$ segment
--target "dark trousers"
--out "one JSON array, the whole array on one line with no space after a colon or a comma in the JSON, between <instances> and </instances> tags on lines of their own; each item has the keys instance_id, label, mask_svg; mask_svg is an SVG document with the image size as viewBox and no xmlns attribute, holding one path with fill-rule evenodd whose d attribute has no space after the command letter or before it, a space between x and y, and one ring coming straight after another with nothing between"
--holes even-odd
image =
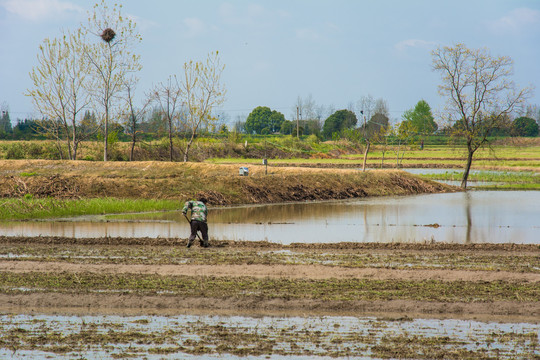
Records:
<instances>
[{"instance_id":1,"label":"dark trousers","mask_svg":"<svg viewBox=\"0 0 540 360\"><path fill-rule=\"evenodd\" d=\"M197 220L191 220L191 234L189 238L189 242L192 243L196 237L197 235L197 231L200 231L202 234L203 241L208 244L208 226L206 222L202 222Z\"/></svg>"}]
</instances>

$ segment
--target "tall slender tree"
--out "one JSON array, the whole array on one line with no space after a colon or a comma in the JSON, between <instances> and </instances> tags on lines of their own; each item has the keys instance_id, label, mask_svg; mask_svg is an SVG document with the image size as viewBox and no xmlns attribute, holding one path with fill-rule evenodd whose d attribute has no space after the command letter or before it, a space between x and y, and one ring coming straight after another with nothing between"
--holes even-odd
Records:
<instances>
[{"instance_id":1,"label":"tall slender tree","mask_svg":"<svg viewBox=\"0 0 540 360\"><path fill-rule=\"evenodd\" d=\"M42 114L42 119L38 123L40 132L61 142L65 142L67 146L69 159L76 160L79 143L84 139L86 134L81 129L79 125L82 120L81 112L89 106L90 100L88 90L88 81L89 63L84 55L86 48L81 31L73 33L66 32L61 39L45 39L39 48L39 52L37 57L38 65L34 67L30 75L33 85L31 89L27 90L26 95L30 96L35 108Z\"/></svg>"},{"instance_id":2,"label":"tall slender tree","mask_svg":"<svg viewBox=\"0 0 540 360\"><path fill-rule=\"evenodd\" d=\"M175 125L180 119L180 112L182 104L182 89L176 76L169 76L166 83L160 83L154 87L151 95L152 101L156 103L161 112L162 115L166 121L168 129L169 147L169 160L173 162L173 134L175 131Z\"/></svg>"},{"instance_id":3,"label":"tall slender tree","mask_svg":"<svg viewBox=\"0 0 540 360\"><path fill-rule=\"evenodd\" d=\"M122 100L121 94L125 91L126 78L141 69L140 56L134 52L135 46L142 40L132 19L122 15L122 5L115 4L110 9L105 0L100 3L95 5L92 13L89 13L88 22L82 26L83 31L90 37L85 55L90 64L93 83L91 87L91 93L96 104L96 111L101 119L104 130L104 161L108 161L108 150L109 124L113 119L123 113L121 107L126 104Z\"/></svg>"},{"instance_id":4,"label":"tall slender tree","mask_svg":"<svg viewBox=\"0 0 540 360\"><path fill-rule=\"evenodd\" d=\"M150 102L149 100L145 101L141 108L134 105L134 94L136 86L137 79L133 78L126 83L126 97L127 109L125 119L125 129L127 134L131 136L131 143L129 160L134 162L134 154L135 146L137 142L137 136L141 131L139 128L142 121L147 111L148 106Z\"/></svg>"},{"instance_id":5,"label":"tall slender tree","mask_svg":"<svg viewBox=\"0 0 540 360\"><path fill-rule=\"evenodd\" d=\"M201 125L205 125L216 122L217 118L212 115L212 110L224 102L226 91L224 86L221 82L221 76L225 67L221 62L217 51L207 55L206 62L198 62L190 61L185 63L183 68L184 72L181 86L186 109L186 116L182 119L190 133L190 137L186 144L184 151L184 162L188 162L190 149L194 140Z\"/></svg>"}]
</instances>

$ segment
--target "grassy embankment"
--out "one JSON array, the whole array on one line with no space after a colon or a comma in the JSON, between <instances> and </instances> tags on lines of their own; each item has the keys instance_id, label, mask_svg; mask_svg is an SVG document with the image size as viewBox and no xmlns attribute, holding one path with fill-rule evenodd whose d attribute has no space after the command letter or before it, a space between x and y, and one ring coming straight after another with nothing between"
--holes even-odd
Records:
<instances>
[{"instance_id":1,"label":"grassy embankment","mask_svg":"<svg viewBox=\"0 0 540 360\"><path fill-rule=\"evenodd\" d=\"M540 189L540 146L528 146L496 145L489 148L478 150L475 154L472 169L481 171L470 173L469 181L474 182L478 181L495 182L499 184L480 186L485 189L514 189L533 190ZM464 167L466 156L466 151L465 147L441 146L426 146L424 150L406 150L401 166L405 168L424 168L457 169L454 171L450 170L446 173L419 175L423 178L434 180L451 180L460 181L463 173L458 170ZM269 160L271 165L276 166L336 167L351 168L360 168L363 160L363 154L344 154L334 158L313 158L273 159ZM383 155L383 148L377 145L369 155L367 163L369 168L381 168L396 167L396 155L387 149ZM244 165L261 163L258 159L220 158L207 159L207 162L217 164L233 164ZM493 173L488 171L500 171L503 173Z\"/></svg>"},{"instance_id":2,"label":"grassy embankment","mask_svg":"<svg viewBox=\"0 0 540 360\"><path fill-rule=\"evenodd\" d=\"M504 146L493 146L489 148L481 149L476 152L473 162L473 168L479 169L502 170L512 170L519 171L529 167L531 171L540 171L540 146L533 146L527 147L506 145ZM462 168L465 163L467 153L465 147L444 146L426 146L424 150L412 149L402 149L405 153L401 164L406 168L410 167L457 168ZM278 159L271 159L270 163L274 165L303 165L330 164L345 165L353 167L360 165L363 159L363 154L342 154L334 157L322 158L313 157L308 159L300 158ZM382 163L383 167L396 167L396 154L389 150L385 150L384 161L382 147L374 146L368 156L367 163L370 168L380 168ZM261 164L260 159L231 158L214 158L206 160L206 162L218 164Z\"/></svg>"},{"instance_id":3,"label":"grassy embankment","mask_svg":"<svg viewBox=\"0 0 540 360\"><path fill-rule=\"evenodd\" d=\"M371 196L401 195L432 192L455 191L451 187L429 181L398 171L376 171L364 173L355 170L343 169L273 168L266 175L264 166L250 166L250 177L238 177L238 167L233 165L220 165L196 163L146 162L106 162L26 160L10 160L0 162L0 220L58 217L69 215L102 214L179 209L184 201L192 198L198 193L204 193L211 205L222 205L295 201L343 199Z\"/></svg>"},{"instance_id":4,"label":"grassy embankment","mask_svg":"<svg viewBox=\"0 0 540 360\"><path fill-rule=\"evenodd\" d=\"M484 185L475 185L475 189L507 190L507 189L518 190L540 190L540 173L530 172L513 172L509 171L499 172L493 172L479 171L471 174L468 181L475 182L491 182L496 184ZM463 172L457 171L450 171L438 174L426 174L420 175L422 178L436 180L462 181Z\"/></svg>"}]
</instances>

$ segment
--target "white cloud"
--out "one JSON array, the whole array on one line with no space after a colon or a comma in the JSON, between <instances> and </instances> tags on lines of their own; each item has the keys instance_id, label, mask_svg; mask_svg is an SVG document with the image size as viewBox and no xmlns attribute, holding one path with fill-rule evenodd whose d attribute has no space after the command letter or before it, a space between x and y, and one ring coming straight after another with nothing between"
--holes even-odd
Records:
<instances>
[{"instance_id":1,"label":"white cloud","mask_svg":"<svg viewBox=\"0 0 540 360\"><path fill-rule=\"evenodd\" d=\"M488 24L492 31L499 33L503 33L510 32L515 33L524 30L528 27L535 25L540 24L540 11L532 9L526 8L516 8L506 15L499 19Z\"/></svg>"},{"instance_id":2,"label":"white cloud","mask_svg":"<svg viewBox=\"0 0 540 360\"><path fill-rule=\"evenodd\" d=\"M138 28L142 31L152 28L155 28L160 26L159 24L153 21L131 14L127 14L126 17L128 18L136 24Z\"/></svg>"},{"instance_id":3,"label":"white cloud","mask_svg":"<svg viewBox=\"0 0 540 360\"><path fill-rule=\"evenodd\" d=\"M320 34L316 31L312 29L308 28L303 28L301 29L297 29L296 32L296 36L298 39L305 40L316 41L321 40L321 38Z\"/></svg>"},{"instance_id":4,"label":"white cloud","mask_svg":"<svg viewBox=\"0 0 540 360\"><path fill-rule=\"evenodd\" d=\"M239 26L254 26L258 27L270 24L274 24L274 22L278 20L290 18L290 13L279 9L268 9L259 4L250 4L246 6L236 6L230 3L224 3L220 5L219 12L221 19L225 24Z\"/></svg>"},{"instance_id":5,"label":"white cloud","mask_svg":"<svg viewBox=\"0 0 540 360\"><path fill-rule=\"evenodd\" d=\"M322 26L317 29L309 28L302 28L296 29L295 34L297 38L301 40L305 40L317 42L322 41L331 41L331 39L341 32L340 28L335 24L331 22L327 22Z\"/></svg>"},{"instance_id":6,"label":"white cloud","mask_svg":"<svg viewBox=\"0 0 540 360\"><path fill-rule=\"evenodd\" d=\"M39 21L47 19L62 17L80 13L84 11L84 9L70 2L58 0L7 0L1 4L7 11L26 20L35 21Z\"/></svg>"},{"instance_id":7,"label":"white cloud","mask_svg":"<svg viewBox=\"0 0 540 360\"><path fill-rule=\"evenodd\" d=\"M207 27L206 26L202 20L198 18L186 18L182 21L186 29L184 36L188 38L193 38L199 36L203 34L207 31Z\"/></svg>"},{"instance_id":8,"label":"white cloud","mask_svg":"<svg viewBox=\"0 0 540 360\"><path fill-rule=\"evenodd\" d=\"M409 39L402 41L394 45L394 48L399 51L405 51L410 48L414 48L429 49L436 45L436 42L431 41L427 41L419 39Z\"/></svg>"}]
</instances>

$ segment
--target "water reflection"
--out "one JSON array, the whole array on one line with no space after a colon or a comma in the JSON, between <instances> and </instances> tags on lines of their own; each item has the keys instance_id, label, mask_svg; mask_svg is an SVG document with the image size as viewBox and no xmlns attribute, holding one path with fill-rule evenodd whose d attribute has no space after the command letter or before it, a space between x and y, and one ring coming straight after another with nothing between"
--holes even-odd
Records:
<instances>
[{"instance_id":1,"label":"water reflection","mask_svg":"<svg viewBox=\"0 0 540 360\"><path fill-rule=\"evenodd\" d=\"M478 243L540 243L540 191L473 191L460 193L377 198L357 200L314 203L287 204L210 209L210 239L257 241L262 240L286 244L297 242L315 243L356 242L433 242ZM9 236L35 236L46 235L76 237L144 237L186 238L189 232L187 223L179 212L158 213L88 218L73 221L0 223L0 233Z\"/></svg>"},{"instance_id":2,"label":"water reflection","mask_svg":"<svg viewBox=\"0 0 540 360\"><path fill-rule=\"evenodd\" d=\"M0 314L0 331L6 334L24 333L20 343L34 345L17 349L17 356L12 348L0 348L0 358L47 358L68 359L80 358L93 359L123 358L128 354L135 358L154 359L164 359L164 354L175 348L174 358L195 358L183 352L189 350L195 341L199 347L212 351L225 341L224 334L231 334L245 338L242 344L247 350L270 342L275 352L283 355L271 355L272 351L263 350L263 356L238 356L227 353L227 347L223 347L219 354L206 355L205 358L220 359L252 359L256 358L289 359L331 359L344 350L355 359L371 358L377 347L393 344L392 339L415 342L414 355L437 345L451 353L457 353L465 348L468 354L477 354L487 358L512 358L519 354L519 358L533 358L537 351L538 340L534 335L540 332L540 324L534 323L502 322L448 319L411 319L341 316L280 316L270 316L164 315L159 312L150 316L88 315ZM101 334L110 334L112 328L116 336L110 338L110 343L97 342L90 347L81 342L71 344L73 348L63 353L51 353L50 348L54 345L68 343L65 339L82 338L89 332L99 339ZM62 339L48 336L50 332L62 334ZM310 337L297 334L317 334L316 342ZM134 341L122 341L129 336Z\"/></svg>"}]
</instances>

